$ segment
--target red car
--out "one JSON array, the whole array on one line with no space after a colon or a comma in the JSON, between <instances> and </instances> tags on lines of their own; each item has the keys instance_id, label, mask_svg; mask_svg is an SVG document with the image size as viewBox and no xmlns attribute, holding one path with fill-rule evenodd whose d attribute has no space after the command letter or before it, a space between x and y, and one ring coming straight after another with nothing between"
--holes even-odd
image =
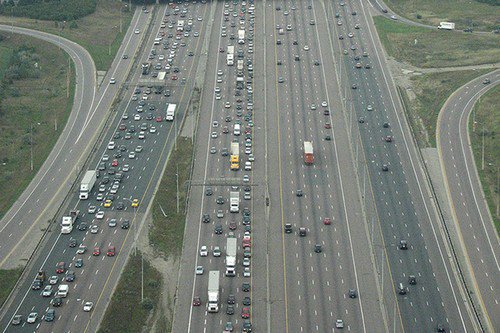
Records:
<instances>
[{"instance_id":1,"label":"red car","mask_svg":"<svg viewBox=\"0 0 500 333\"><path fill-rule=\"evenodd\" d=\"M173 80L177 80L179 78L175 75L172 75L171 79Z\"/></svg>"},{"instance_id":2,"label":"red car","mask_svg":"<svg viewBox=\"0 0 500 333\"><path fill-rule=\"evenodd\" d=\"M236 230L237 226L236 222L232 221L231 223L230 221L229 228L231 230Z\"/></svg>"},{"instance_id":3,"label":"red car","mask_svg":"<svg viewBox=\"0 0 500 333\"><path fill-rule=\"evenodd\" d=\"M323 126L327 129L330 129L331 128L331 124L329 123L325 123L325 126Z\"/></svg>"},{"instance_id":4,"label":"red car","mask_svg":"<svg viewBox=\"0 0 500 333\"><path fill-rule=\"evenodd\" d=\"M109 246L107 252L107 256L115 256L115 246Z\"/></svg>"},{"instance_id":5,"label":"red car","mask_svg":"<svg viewBox=\"0 0 500 333\"><path fill-rule=\"evenodd\" d=\"M326 225L330 225L331 223L331 219L329 218L324 218L323 222L325 226Z\"/></svg>"},{"instance_id":6,"label":"red car","mask_svg":"<svg viewBox=\"0 0 500 333\"><path fill-rule=\"evenodd\" d=\"M244 307L242 309L241 316L243 319L247 319L251 316L250 315L249 307Z\"/></svg>"},{"instance_id":7,"label":"red car","mask_svg":"<svg viewBox=\"0 0 500 333\"><path fill-rule=\"evenodd\" d=\"M251 247L251 245L250 241L246 241L248 242L243 242L242 246L243 248L247 248Z\"/></svg>"},{"instance_id":8,"label":"red car","mask_svg":"<svg viewBox=\"0 0 500 333\"><path fill-rule=\"evenodd\" d=\"M56 272L57 274L61 274L65 272L66 268L65 266L65 262L59 262L56 266Z\"/></svg>"},{"instance_id":9,"label":"red car","mask_svg":"<svg viewBox=\"0 0 500 333\"><path fill-rule=\"evenodd\" d=\"M114 167L118 166L118 160L116 159L114 159L111 164L113 167Z\"/></svg>"},{"instance_id":10,"label":"red car","mask_svg":"<svg viewBox=\"0 0 500 333\"><path fill-rule=\"evenodd\" d=\"M200 306L201 304L201 302L200 297L194 297L193 300L193 306Z\"/></svg>"},{"instance_id":11,"label":"red car","mask_svg":"<svg viewBox=\"0 0 500 333\"><path fill-rule=\"evenodd\" d=\"M162 121L162 117L161 116L157 116L155 119L156 122L161 122Z\"/></svg>"},{"instance_id":12,"label":"red car","mask_svg":"<svg viewBox=\"0 0 500 333\"><path fill-rule=\"evenodd\" d=\"M99 256L100 254L100 247L94 247L93 254L93 256Z\"/></svg>"},{"instance_id":13,"label":"red car","mask_svg":"<svg viewBox=\"0 0 500 333\"><path fill-rule=\"evenodd\" d=\"M120 124L119 129L119 130L124 131L122 130L126 130L126 128L127 128L125 124Z\"/></svg>"}]
</instances>

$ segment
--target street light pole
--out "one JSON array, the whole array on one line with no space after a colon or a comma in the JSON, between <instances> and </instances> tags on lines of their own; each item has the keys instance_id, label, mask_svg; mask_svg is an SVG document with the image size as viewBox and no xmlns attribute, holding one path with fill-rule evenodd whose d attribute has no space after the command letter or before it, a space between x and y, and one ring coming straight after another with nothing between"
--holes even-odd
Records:
<instances>
[{"instance_id":1,"label":"street light pole","mask_svg":"<svg viewBox=\"0 0 500 333\"><path fill-rule=\"evenodd\" d=\"M177 193L176 197L177 201L177 213L179 213L179 173L178 164L176 164L176 170L177 168L176 177L176 189Z\"/></svg>"}]
</instances>

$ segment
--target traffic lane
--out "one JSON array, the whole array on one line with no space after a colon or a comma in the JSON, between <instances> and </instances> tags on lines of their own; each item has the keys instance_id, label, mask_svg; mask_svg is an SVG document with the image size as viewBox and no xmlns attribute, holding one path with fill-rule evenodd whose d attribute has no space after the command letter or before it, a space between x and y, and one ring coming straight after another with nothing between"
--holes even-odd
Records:
<instances>
[{"instance_id":1,"label":"traffic lane","mask_svg":"<svg viewBox=\"0 0 500 333\"><path fill-rule=\"evenodd\" d=\"M469 115L473 108L476 100L485 92L494 86L499 76L498 71L486 74L464 85L451 96L441 111L438 123L437 145L441 157L443 172L447 185L455 216L460 216L460 226L466 228L472 232L462 232L461 236L465 242L468 256L467 260L473 267L480 299L484 302L485 309L489 314L490 325L495 326L496 317L492 315L497 305L497 295L491 290L496 290L499 282L493 278L498 269L495 253L499 243L489 237L490 233L494 234L492 226L488 208L483 201L477 199L476 193L481 191L481 185L476 176L471 175L476 167L470 148L467 136L467 130ZM484 78L488 78L494 83L490 85L483 85Z\"/></svg>"}]
</instances>

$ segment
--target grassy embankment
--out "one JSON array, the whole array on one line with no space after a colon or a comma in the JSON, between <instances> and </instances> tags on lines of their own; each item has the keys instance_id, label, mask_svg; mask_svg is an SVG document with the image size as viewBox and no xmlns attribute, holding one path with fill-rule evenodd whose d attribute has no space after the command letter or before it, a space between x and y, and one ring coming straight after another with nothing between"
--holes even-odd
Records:
<instances>
[{"instance_id":1,"label":"grassy embankment","mask_svg":"<svg viewBox=\"0 0 500 333\"><path fill-rule=\"evenodd\" d=\"M132 17L134 8L130 12L128 9L128 3L123 3L119 1L107 0L98 0L96 10L94 13L80 19L75 20L76 28L70 28L69 24L57 23L50 21L44 21L25 18L15 17L0 16L0 23L9 25L13 23L18 26L39 30L62 36L79 44L88 50L94 60L97 70L106 71L108 70L121 44ZM120 33L120 19L122 24L122 30ZM122 8L122 13L120 16L120 8Z\"/></svg>"},{"instance_id":2,"label":"grassy embankment","mask_svg":"<svg viewBox=\"0 0 500 333\"><path fill-rule=\"evenodd\" d=\"M386 0L385 2L389 8L398 14L414 21L434 26L438 26L440 21L450 21L456 23L456 28L462 30L470 27L474 30L483 31L491 31L499 27L498 12L498 6L491 5L474 0L459 0L447 1L425 0Z\"/></svg>"},{"instance_id":3,"label":"grassy embankment","mask_svg":"<svg viewBox=\"0 0 500 333\"><path fill-rule=\"evenodd\" d=\"M469 131L473 150L479 175L482 182L484 191L497 231L500 231L500 216L499 212L500 188L500 167L498 162L500 161L500 136L497 135L500 133L500 87L498 86L488 92L476 103L474 111L475 115L470 117ZM483 167L483 142L484 144L484 170ZM476 123L474 129L473 125L473 119Z\"/></svg>"}]
</instances>

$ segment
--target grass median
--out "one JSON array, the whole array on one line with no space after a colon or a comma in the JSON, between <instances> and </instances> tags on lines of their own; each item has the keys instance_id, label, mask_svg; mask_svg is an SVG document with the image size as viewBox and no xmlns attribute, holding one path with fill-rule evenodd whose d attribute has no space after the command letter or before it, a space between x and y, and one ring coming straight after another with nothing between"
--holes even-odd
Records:
<instances>
[{"instance_id":1,"label":"grass median","mask_svg":"<svg viewBox=\"0 0 500 333\"><path fill-rule=\"evenodd\" d=\"M385 2L390 9L396 13L413 21L434 26L438 26L440 21L450 21L456 23L457 29L473 28L474 30L490 31L499 27L498 16L498 8L499 7L475 0L460 0L446 1L426 0L385 0Z\"/></svg>"},{"instance_id":2,"label":"grass median","mask_svg":"<svg viewBox=\"0 0 500 333\"><path fill-rule=\"evenodd\" d=\"M458 71L426 74L415 76L411 78L412 88L411 98L409 94L403 94L403 100L408 111L407 115L420 147L436 147L436 131L437 119L442 106L453 92L463 85L476 77L488 72L488 70Z\"/></svg>"},{"instance_id":3,"label":"grass median","mask_svg":"<svg viewBox=\"0 0 500 333\"><path fill-rule=\"evenodd\" d=\"M469 129L470 138L478 172L480 177L487 202L497 230L500 231L500 167L498 163L500 160L500 138L498 135L500 132L500 114L499 110L500 100L500 86L497 85L479 99L474 108L473 113L470 118Z\"/></svg>"},{"instance_id":4,"label":"grass median","mask_svg":"<svg viewBox=\"0 0 500 333\"><path fill-rule=\"evenodd\" d=\"M3 39L0 43L0 59L9 59L15 50L23 54L28 54L37 60L30 64L37 67L37 75L33 77L9 80L5 79L9 72L15 72L18 65L14 63L8 64L13 59L7 60L7 66L0 69L4 80L2 88L2 98L0 106L0 146L2 153L0 168L0 218L4 215L28 185L40 167L46 160L66 123L73 104L74 86L74 69L68 58L67 54L54 45L27 36L2 33ZM28 51L19 51L20 46Z\"/></svg>"},{"instance_id":5,"label":"grass median","mask_svg":"<svg viewBox=\"0 0 500 333\"><path fill-rule=\"evenodd\" d=\"M500 59L500 50L498 47L499 36L491 34L485 35L474 35L451 31L430 30L426 28L411 26L379 16L375 16L374 20L379 36L388 54L396 60L400 62L404 62L414 66L424 68L447 67L477 65L495 63Z\"/></svg>"},{"instance_id":6,"label":"grass median","mask_svg":"<svg viewBox=\"0 0 500 333\"><path fill-rule=\"evenodd\" d=\"M94 60L97 70L106 71L108 70L122 42L124 36L132 19L134 7L129 10L128 3L110 0L98 0L96 9L94 13L69 23L37 20L25 18L15 17L0 16L0 24L14 25L43 31L64 37L77 43L86 48Z\"/></svg>"},{"instance_id":7,"label":"grass median","mask_svg":"<svg viewBox=\"0 0 500 333\"><path fill-rule=\"evenodd\" d=\"M19 268L20 269L0 270L0 308L3 304L4 303L17 282L23 270Z\"/></svg>"},{"instance_id":8,"label":"grass median","mask_svg":"<svg viewBox=\"0 0 500 333\"><path fill-rule=\"evenodd\" d=\"M143 258L142 254L139 250L136 254L131 254L121 276L117 286L99 329L97 333L115 333L113 332L127 333L148 332L152 324L147 320L153 314L156 309L163 286L161 275L146 259L142 260ZM141 302L142 287L142 278L144 290L143 301Z\"/></svg>"}]
</instances>

